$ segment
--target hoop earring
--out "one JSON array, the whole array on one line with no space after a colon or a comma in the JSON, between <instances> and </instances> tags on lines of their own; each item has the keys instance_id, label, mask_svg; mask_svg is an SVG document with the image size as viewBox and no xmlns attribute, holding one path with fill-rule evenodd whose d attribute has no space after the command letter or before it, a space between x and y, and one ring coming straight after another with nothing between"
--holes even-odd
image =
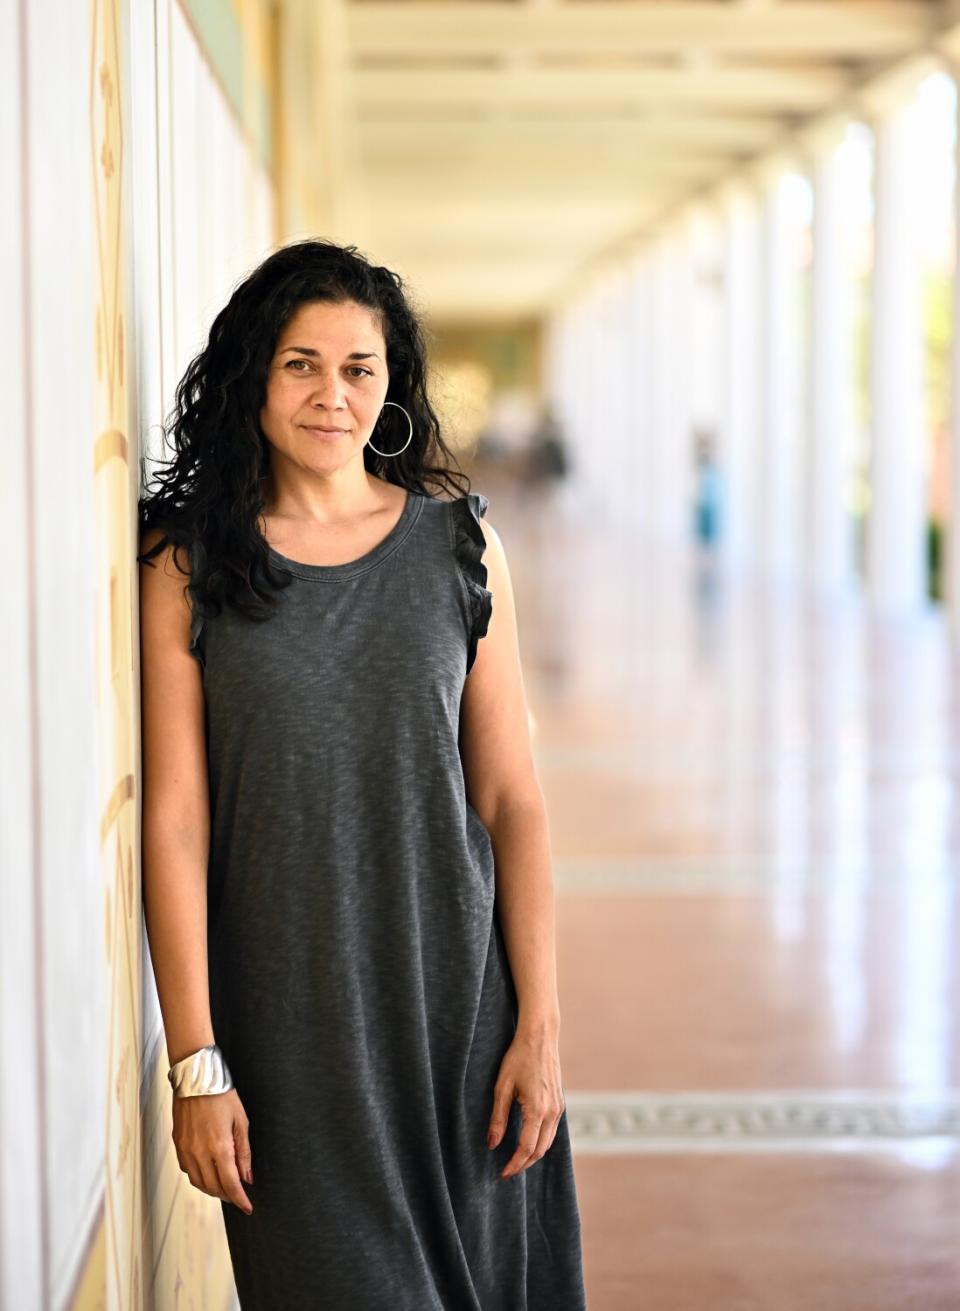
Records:
<instances>
[{"instance_id":1,"label":"hoop earring","mask_svg":"<svg viewBox=\"0 0 960 1311\"><path fill-rule=\"evenodd\" d=\"M397 403L393 402L385 401L384 406L389 405L393 405L401 409L407 419L409 428L409 432L407 440L401 448L397 452L388 453L380 451L368 440L368 445L379 455L385 458L392 458L401 453L409 444L412 438L413 428L411 417L403 407Z\"/></svg>"}]
</instances>

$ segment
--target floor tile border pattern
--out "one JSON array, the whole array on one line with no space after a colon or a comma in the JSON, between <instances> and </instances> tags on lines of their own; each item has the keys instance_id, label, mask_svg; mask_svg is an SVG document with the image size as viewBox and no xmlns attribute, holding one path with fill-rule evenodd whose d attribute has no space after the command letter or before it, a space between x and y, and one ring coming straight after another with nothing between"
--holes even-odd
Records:
<instances>
[{"instance_id":1,"label":"floor tile border pattern","mask_svg":"<svg viewBox=\"0 0 960 1311\"><path fill-rule=\"evenodd\" d=\"M938 1140L960 1151L960 1091L904 1092L835 1091L709 1092L646 1093L638 1091L564 1091L573 1151L582 1154L712 1151L801 1150L884 1147L922 1140Z\"/></svg>"}]
</instances>

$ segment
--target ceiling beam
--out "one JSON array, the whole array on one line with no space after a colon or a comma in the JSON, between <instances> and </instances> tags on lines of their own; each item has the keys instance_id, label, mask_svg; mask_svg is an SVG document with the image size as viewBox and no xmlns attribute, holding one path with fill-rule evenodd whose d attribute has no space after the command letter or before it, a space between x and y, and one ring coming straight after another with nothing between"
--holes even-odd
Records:
<instances>
[{"instance_id":1,"label":"ceiling beam","mask_svg":"<svg viewBox=\"0 0 960 1311\"><path fill-rule=\"evenodd\" d=\"M465 150L460 157L432 158L428 163L412 155L398 159L381 156L363 158L369 172L369 185L375 189L382 184L398 190L409 200L432 189L461 184L472 191L508 188L520 195L554 190L568 194L572 186L598 188L616 193L617 188L632 195L638 185L647 185L659 178L706 178L719 170L728 171L739 162L721 154L704 155L663 154L647 157L644 152L600 154L586 152L558 157L533 159L519 155L502 158L477 155Z\"/></svg>"},{"instance_id":2,"label":"ceiling beam","mask_svg":"<svg viewBox=\"0 0 960 1311\"><path fill-rule=\"evenodd\" d=\"M421 112L428 107L443 115L452 106L479 105L502 113L514 106L618 107L668 103L677 106L760 107L768 113L814 111L850 84L847 70L827 68L732 67L715 67L704 70L676 69L644 69L538 68L494 70L441 70L428 73L415 69L356 70L352 83L359 112L375 106L402 109L416 105Z\"/></svg>"},{"instance_id":3,"label":"ceiling beam","mask_svg":"<svg viewBox=\"0 0 960 1311\"><path fill-rule=\"evenodd\" d=\"M441 150L462 151L464 144L517 149L593 149L604 145L670 149L719 150L735 154L761 148L774 132L782 131L788 124L783 115L678 112L666 114L660 111L620 115L579 113L573 116L558 111L534 117L518 111L505 118L488 119L485 115L445 115L440 119L433 111L413 116L398 110L391 115L367 112L357 122L365 153L416 154L421 161L425 153Z\"/></svg>"},{"instance_id":4,"label":"ceiling beam","mask_svg":"<svg viewBox=\"0 0 960 1311\"><path fill-rule=\"evenodd\" d=\"M894 55L921 46L932 32L934 6L909 0L864 0L840 4L826 0L792 0L788 3L759 7L720 0L650 3L624 3L608 0L569 0L561 4L517 4L510 0L454 0L440 4L425 0L372 0L348 6L348 27L351 46L358 60L434 56L461 60L496 57L506 52L581 56L587 54L610 53L625 57L670 55L692 46L715 55L800 56L861 61Z\"/></svg>"}]
</instances>

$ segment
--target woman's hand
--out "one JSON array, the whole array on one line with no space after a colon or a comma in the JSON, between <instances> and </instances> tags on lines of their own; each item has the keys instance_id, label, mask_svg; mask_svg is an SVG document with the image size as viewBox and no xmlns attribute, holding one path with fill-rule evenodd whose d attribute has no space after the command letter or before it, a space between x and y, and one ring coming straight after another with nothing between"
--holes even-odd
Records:
<instances>
[{"instance_id":1,"label":"woman's hand","mask_svg":"<svg viewBox=\"0 0 960 1311\"><path fill-rule=\"evenodd\" d=\"M512 1177L539 1160L551 1146L565 1105L562 1088L557 1038L553 1035L528 1035L518 1030L502 1060L494 1091L494 1102L487 1140L489 1149L500 1143L507 1124L512 1101L516 1098L522 1107L522 1128L515 1153L501 1173L501 1179Z\"/></svg>"},{"instance_id":2,"label":"woman's hand","mask_svg":"<svg viewBox=\"0 0 960 1311\"><path fill-rule=\"evenodd\" d=\"M233 1203L248 1214L252 1213L252 1206L241 1184L241 1177L246 1184L253 1184L248 1120L235 1087L223 1093L173 1097L173 1139L180 1166L195 1187L213 1196Z\"/></svg>"}]
</instances>

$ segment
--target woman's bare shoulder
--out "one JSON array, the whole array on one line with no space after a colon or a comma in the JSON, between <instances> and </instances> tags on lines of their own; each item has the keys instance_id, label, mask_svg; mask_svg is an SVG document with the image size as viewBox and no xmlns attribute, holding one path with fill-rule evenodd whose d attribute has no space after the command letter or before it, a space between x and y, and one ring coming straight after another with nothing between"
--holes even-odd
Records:
<instances>
[{"instance_id":1,"label":"woman's bare shoulder","mask_svg":"<svg viewBox=\"0 0 960 1311\"><path fill-rule=\"evenodd\" d=\"M139 587L142 637L149 641L152 650L159 653L189 651L192 610L188 590L190 579L189 551L181 544L177 546L159 527L141 530L139 546ZM150 554L157 547L156 554Z\"/></svg>"},{"instance_id":2,"label":"woman's bare shoulder","mask_svg":"<svg viewBox=\"0 0 960 1311\"><path fill-rule=\"evenodd\" d=\"M139 535L138 558L141 568L169 576L179 577L181 583L190 576L189 554L182 544L178 547L163 529L153 526L141 530Z\"/></svg>"}]
</instances>

